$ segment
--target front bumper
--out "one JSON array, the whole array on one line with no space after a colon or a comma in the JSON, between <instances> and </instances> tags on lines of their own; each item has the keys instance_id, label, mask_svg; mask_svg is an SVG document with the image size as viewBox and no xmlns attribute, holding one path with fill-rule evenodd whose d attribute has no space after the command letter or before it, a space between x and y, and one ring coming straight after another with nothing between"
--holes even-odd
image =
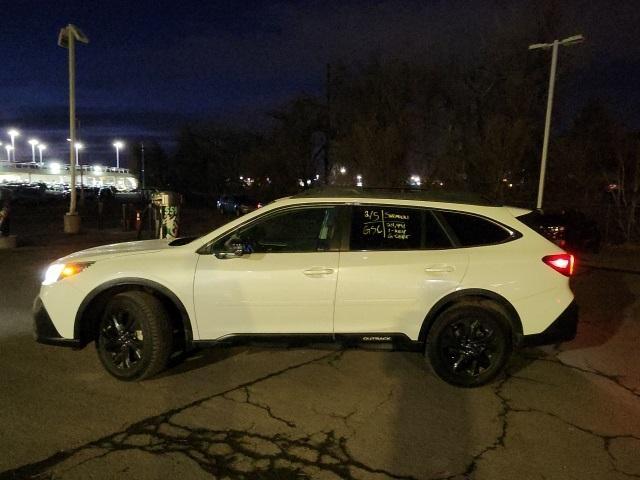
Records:
<instances>
[{"instance_id":1,"label":"front bumper","mask_svg":"<svg viewBox=\"0 0 640 480\"><path fill-rule=\"evenodd\" d=\"M559 343L571 340L575 338L577 332L578 318L578 307L575 301L572 301L570 305L562 312L554 322L541 333L526 335L522 338L521 346L527 347L530 346L536 346Z\"/></svg>"},{"instance_id":2,"label":"front bumper","mask_svg":"<svg viewBox=\"0 0 640 480\"><path fill-rule=\"evenodd\" d=\"M34 336L36 341L43 344L71 347L72 348L82 348L81 340L64 338L60 335L52 321L40 297L36 297L33 307L33 320Z\"/></svg>"}]
</instances>

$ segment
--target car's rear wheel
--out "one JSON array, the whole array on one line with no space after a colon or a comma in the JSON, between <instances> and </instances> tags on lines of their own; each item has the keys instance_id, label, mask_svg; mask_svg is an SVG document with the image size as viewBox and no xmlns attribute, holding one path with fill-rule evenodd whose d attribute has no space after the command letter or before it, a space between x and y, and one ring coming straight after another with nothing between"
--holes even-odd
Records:
<instances>
[{"instance_id":1,"label":"car's rear wheel","mask_svg":"<svg viewBox=\"0 0 640 480\"><path fill-rule=\"evenodd\" d=\"M172 351L172 330L170 320L160 301L148 293L140 291L131 291L115 295L107 304L98 327L96 345L99 358L106 370L117 379L129 381L145 379L154 376L165 368Z\"/></svg>"},{"instance_id":2,"label":"car's rear wheel","mask_svg":"<svg viewBox=\"0 0 640 480\"><path fill-rule=\"evenodd\" d=\"M444 311L435 321L428 334L426 348L426 354L435 373L442 379L451 384L464 387L474 387L483 385L494 379L503 369L510 356L512 348L511 333L509 322L502 310L488 301L479 300L458 303Z\"/></svg>"}]
</instances>

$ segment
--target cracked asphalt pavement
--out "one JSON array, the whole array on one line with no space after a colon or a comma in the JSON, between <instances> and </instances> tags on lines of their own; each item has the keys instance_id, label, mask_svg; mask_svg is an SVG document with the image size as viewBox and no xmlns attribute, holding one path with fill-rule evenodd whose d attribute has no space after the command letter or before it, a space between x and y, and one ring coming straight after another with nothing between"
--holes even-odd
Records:
<instances>
[{"instance_id":1,"label":"cracked asphalt pavement","mask_svg":"<svg viewBox=\"0 0 640 480\"><path fill-rule=\"evenodd\" d=\"M246 347L218 348L201 352L155 379L140 383L120 383L103 372L92 345L79 352L36 344L31 337L30 303L37 291L39 273L47 262L75 248L60 245L53 248L29 247L0 254L0 479L107 479L111 478L260 479L640 479L640 275L582 267L572 282L582 312L578 336L572 343L521 351L513 357L506 375L489 386L470 390L452 387L435 378L418 353L334 349L327 347L283 348Z\"/></svg>"}]
</instances>

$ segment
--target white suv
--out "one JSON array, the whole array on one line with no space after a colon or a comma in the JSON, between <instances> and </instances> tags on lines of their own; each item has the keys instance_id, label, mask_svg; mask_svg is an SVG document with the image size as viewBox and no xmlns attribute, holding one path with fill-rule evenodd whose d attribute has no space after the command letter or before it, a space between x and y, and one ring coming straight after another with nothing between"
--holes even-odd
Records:
<instances>
[{"instance_id":1,"label":"white suv","mask_svg":"<svg viewBox=\"0 0 640 480\"><path fill-rule=\"evenodd\" d=\"M502 370L514 347L526 343L556 342L574 338L577 325L577 311L567 277L573 272L573 257L526 226L522 219L529 211L416 192L322 189L279 200L196 239L152 240L101 246L72 254L50 264L34 307L35 336L39 342L81 348L95 340L99 357L109 374L123 380L142 380L163 371L171 355L204 345L250 341L303 339L415 349L424 352L436 374L446 381L461 386L479 386L491 380Z\"/></svg>"}]
</instances>

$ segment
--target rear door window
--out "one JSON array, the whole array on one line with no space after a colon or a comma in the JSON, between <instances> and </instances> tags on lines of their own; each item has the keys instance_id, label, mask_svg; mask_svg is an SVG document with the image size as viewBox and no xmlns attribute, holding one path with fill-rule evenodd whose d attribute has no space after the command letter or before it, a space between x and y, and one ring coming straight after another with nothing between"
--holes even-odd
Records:
<instances>
[{"instance_id":1,"label":"rear door window","mask_svg":"<svg viewBox=\"0 0 640 480\"><path fill-rule=\"evenodd\" d=\"M451 248L451 242L434 217L428 209L398 207L392 206L355 206L352 210L352 215L350 239L350 250L415 250L433 248Z\"/></svg>"}]
</instances>

